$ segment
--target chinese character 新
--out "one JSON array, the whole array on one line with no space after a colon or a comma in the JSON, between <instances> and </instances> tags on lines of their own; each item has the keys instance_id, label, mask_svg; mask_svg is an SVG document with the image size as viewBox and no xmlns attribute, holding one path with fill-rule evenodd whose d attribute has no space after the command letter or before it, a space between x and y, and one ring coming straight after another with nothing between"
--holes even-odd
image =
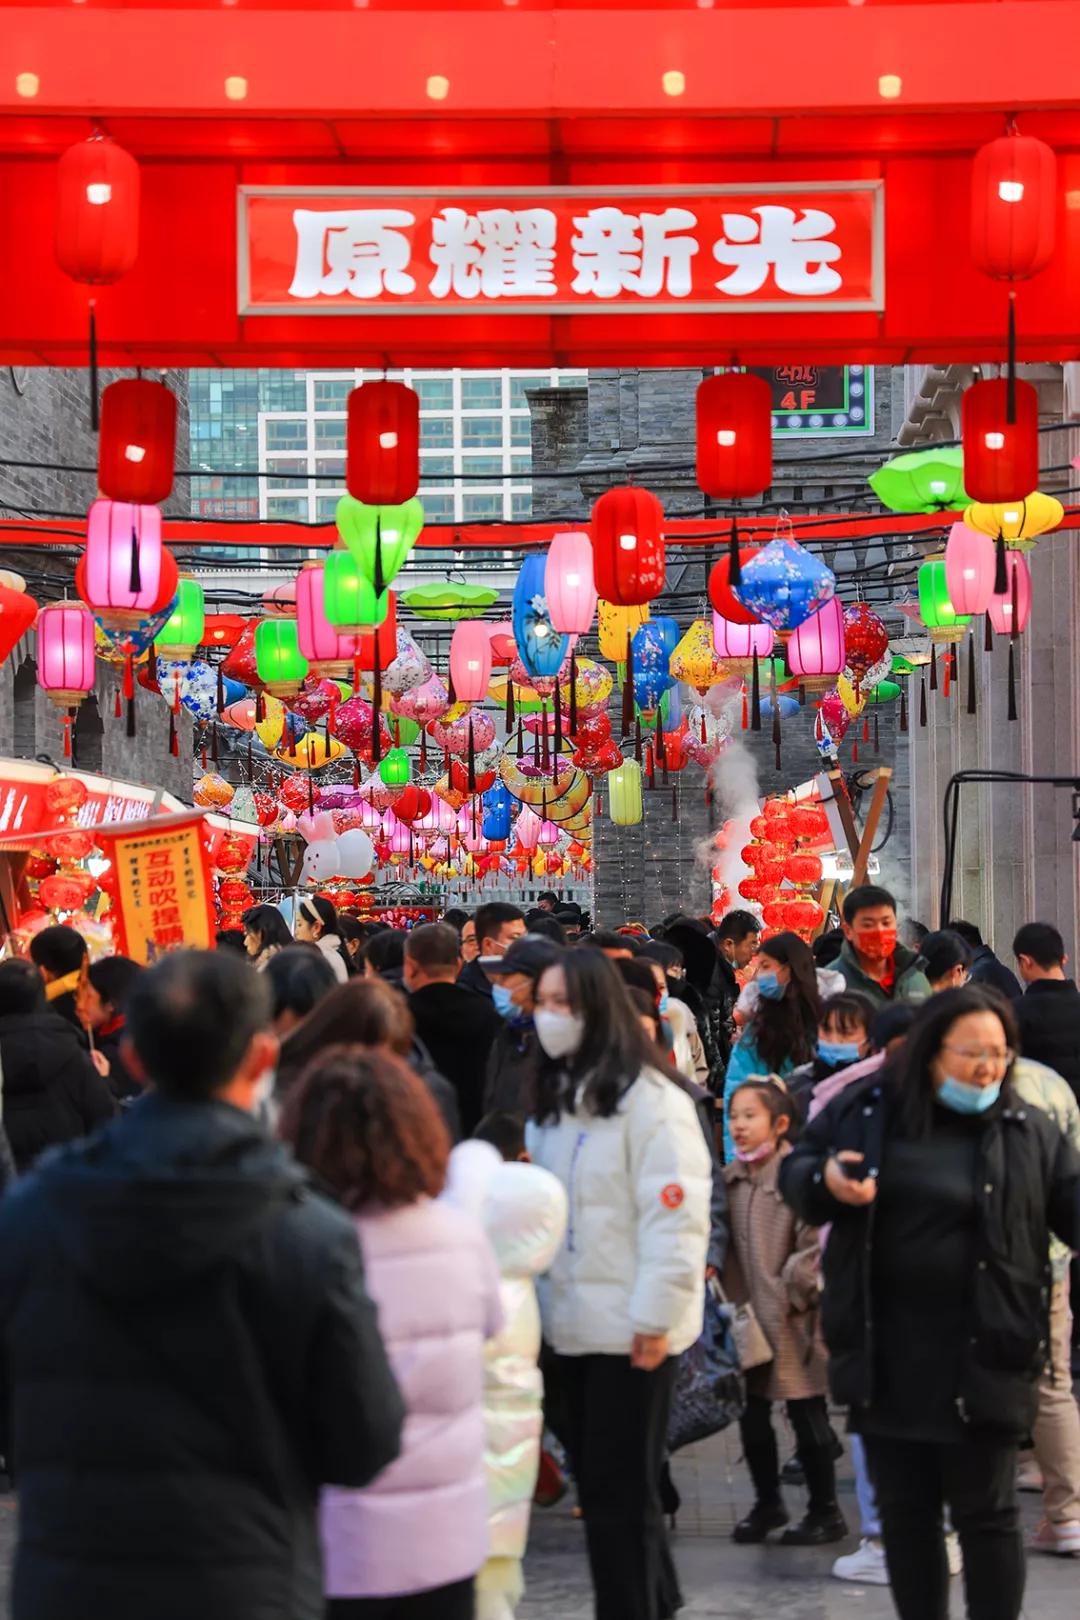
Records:
<instances>
[{"instance_id":1,"label":"chinese character \u65b0","mask_svg":"<svg viewBox=\"0 0 1080 1620\"><path fill-rule=\"evenodd\" d=\"M382 293L405 294L413 292L416 280L407 272L411 254L411 242L404 230L416 223L412 212L394 209L318 210L297 209L292 213L297 235L297 252L294 275L289 291L291 296L305 298L346 292L358 299L378 298Z\"/></svg>"},{"instance_id":2,"label":"chinese character \u65b0","mask_svg":"<svg viewBox=\"0 0 1080 1620\"><path fill-rule=\"evenodd\" d=\"M576 272L572 287L576 293L590 293L600 298L613 298L626 291L652 298L663 292L685 298L692 290L691 260L699 248L695 237L673 234L697 227L697 216L689 210L670 206L661 213L625 213L617 207L599 206L574 219L577 234L572 238L573 265Z\"/></svg>"},{"instance_id":3,"label":"chinese character \u65b0","mask_svg":"<svg viewBox=\"0 0 1080 1620\"><path fill-rule=\"evenodd\" d=\"M763 205L747 214L725 213L723 217L724 236L713 245L713 254L719 263L736 267L714 284L718 289L734 296L745 296L760 291L772 274L778 291L797 296L827 295L839 290L843 279L831 265L841 257L841 247L827 238L836 228L834 217L822 210L806 209L799 218L794 209L777 205Z\"/></svg>"},{"instance_id":4,"label":"chinese character \u65b0","mask_svg":"<svg viewBox=\"0 0 1080 1620\"><path fill-rule=\"evenodd\" d=\"M433 217L430 257L437 270L429 286L433 295L442 299L452 292L463 298L515 296L520 297L549 296L555 294L554 267L557 219L554 212L546 208L518 209L495 208L470 214L456 207L446 207Z\"/></svg>"}]
</instances>

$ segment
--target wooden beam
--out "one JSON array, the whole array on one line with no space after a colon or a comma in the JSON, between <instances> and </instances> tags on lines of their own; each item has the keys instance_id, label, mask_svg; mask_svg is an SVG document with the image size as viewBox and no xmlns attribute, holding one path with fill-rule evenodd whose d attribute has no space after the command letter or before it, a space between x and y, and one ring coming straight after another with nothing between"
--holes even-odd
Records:
<instances>
[{"instance_id":1,"label":"wooden beam","mask_svg":"<svg viewBox=\"0 0 1080 1620\"><path fill-rule=\"evenodd\" d=\"M852 889L865 882L870 855L893 772L890 767L879 767L863 829L854 858L854 866L851 883Z\"/></svg>"}]
</instances>

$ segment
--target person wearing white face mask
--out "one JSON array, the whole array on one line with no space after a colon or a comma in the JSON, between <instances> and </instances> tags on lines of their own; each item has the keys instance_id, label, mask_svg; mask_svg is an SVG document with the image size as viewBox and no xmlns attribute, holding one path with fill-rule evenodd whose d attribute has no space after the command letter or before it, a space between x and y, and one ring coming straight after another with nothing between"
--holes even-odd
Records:
<instances>
[{"instance_id":1,"label":"person wearing white face mask","mask_svg":"<svg viewBox=\"0 0 1080 1620\"><path fill-rule=\"evenodd\" d=\"M710 1222L712 1165L691 1099L666 1074L666 1059L649 1043L614 967L598 952L575 948L545 970L538 981L533 1019L537 1039L544 1053L530 1102L527 1144L532 1161L555 1173L568 1193L568 1234L539 1290L546 1341L553 1350L553 1393L562 1405L587 1538L598 1620L666 1620L682 1601L663 1526L659 1482L677 1357L701 1335Z\"/></svg>"}]
</instances>

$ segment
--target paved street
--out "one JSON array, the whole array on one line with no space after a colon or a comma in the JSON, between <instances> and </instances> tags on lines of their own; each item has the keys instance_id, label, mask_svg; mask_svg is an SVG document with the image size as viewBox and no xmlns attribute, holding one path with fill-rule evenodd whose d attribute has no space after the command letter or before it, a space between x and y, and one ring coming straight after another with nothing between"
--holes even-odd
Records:
<instances>
[{"instance_id":1,"label":"paved street","mask_svg":"<svg viewBox=\"0 0 1080 1620\"><path fill-rule=\"evenodd\" d=\"M856 1537L842 1547L813 1551L775 1547L738 1547L730 1540L731 1525L750 1505L746 1475L740 1464L737 1436L726 1435L679 1455L673 1469L683 1500L674 1550L687 1603L680 1620L761 1620L772 1612L786 1620L896 1620L888 1589L839 1583L827 1573L837 1552L853 1549ZM517 1620L592 1620L582 1531L565 1501L557 1509L534 1513L530 1555L527 1562L528 1593ZM1059 1559L1037 1554L1030 1557L1025 1616L1033 1620L1075 1620L1080 1608L1080 1560ZM853 1532L857 1524L853 1483L844 1460L840 1502ZM964 1615L962 1580L952 1582L954 1620ZM1025 1519L1034 1527L1039 1498L1025 1495ZM794 1508L804 1499L799 1491L788 1492L789 1507Z\"/></svg>"}]
</instances>

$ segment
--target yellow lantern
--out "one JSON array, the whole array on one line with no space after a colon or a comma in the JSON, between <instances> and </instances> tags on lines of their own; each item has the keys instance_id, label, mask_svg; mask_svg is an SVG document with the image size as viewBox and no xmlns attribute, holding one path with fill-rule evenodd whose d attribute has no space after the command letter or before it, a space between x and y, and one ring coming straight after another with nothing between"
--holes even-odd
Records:
<instances>
[{"instance_id":1,"label":"yellow lantern","mask_svg":"<svg viewBox=\"0 0 1080 1620\"><path fill-rule=\"evenodd\" d=\"M609 814L613 824L622 826L640 823L643 816L642 775L641 767L635 760L630 759L606 774L609 792Z\"/></svg>"},{"instance_id":2,"label":"yellow lantern","mask_svg":"<svg viewBox=\"0 0 1080 1620\"><path fill-rule=\"evenodd\" d=\"M578 709L605 704L612 693L614 681L610 671L596 661L586 657L576 657L575 662L576 671L575 696ZM568 702L569 694L564 687L564 705Z\"/></svg>"},{"instance_id":3,"label":"yellow lantern","mask_svg":"<svg viewBox=\"0 0 1080 1620\"><path fill-rule=\"evenodd\" d=\"M1019 550L1031 550L1039 536L1059 526L1064 516L1064 508L1061 502L1051 496L1035 491L1024 500L1000 503L975 503L965 508L963 520L968 527L996 539L1000 532L1006 545Z\"/></svg>"},{"instance_id":4,"label":"yellow lantern","mask_svg":"<svg viewBox=\"0 0 1080 1620\"><path fill-rule=\"evenodd\" d=\"M600 650L604 657L614 662L624 662L626 658L627 641L650 617L649 605L621 606L602 600L598 602L598 630Z\"/></svg>"},{"instance_id":5,"label":"yellow lantern","mask_svg":"<svg viewBox=\"0 0 1080 1620\"><path fill-rule=\"evenodd\" d=\"M274 751L280 742L285 728L286 711L285 706L280 700L266 692L263 698L264 718L256 723L255 731L267 750Z\"/></svg>"},{"instance_id":6,"label":"yellow lantern","mask_svg":"<svg viewBox=\"0 0 1080 1620\"><path fill-rule=\"evenodd\" d=\"M672 653L669 663L669 672L676 679L691 686L703 695L711 687L727 679L730 673L715 651L711 621L703 618L694 620Z\"/></svg>"},{"instance_id":7,"label":"yellow lantern","mask_svg":"<svg viewBox=\"0 0 1080 1620\"><path fill-rule=\"evenodd\" d=\"M865 692L861 688L857 690L855 685L842 673L836 680L836 685L838 693L848 714L854 718L861 714L866 705L867 700Z\"/></svg>"},{"instance_id":8,"label":"yellow lantern","mask_svg":"<svg viewBox=\"0 0 1080 1620\"><path fill-rule=\"evenodd\" d=\"M341 758L346 752L345 745L332 736L328 750L325 736L321 732L311 731L298 740L295 749L279 748L276 753L277 758L296 768L316 770Z\"/></svg>"}]
</instances>

